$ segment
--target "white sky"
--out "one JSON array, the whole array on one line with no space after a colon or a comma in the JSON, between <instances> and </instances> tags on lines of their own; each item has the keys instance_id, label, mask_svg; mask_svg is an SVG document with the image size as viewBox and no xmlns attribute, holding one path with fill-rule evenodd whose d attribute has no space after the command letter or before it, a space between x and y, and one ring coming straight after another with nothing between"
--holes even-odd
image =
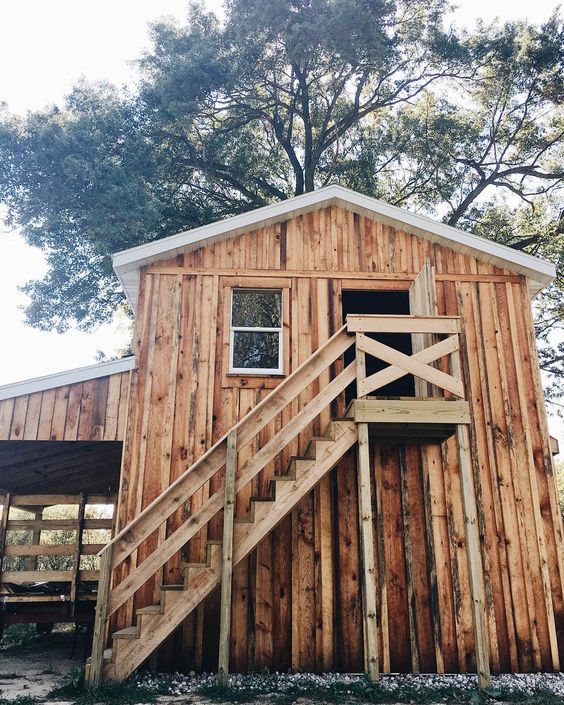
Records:
<instances>
[{"instance_id":1,"label":"white sky","mask_svg":"<svg viewBox=\"0 0 564 705\"><path fill-rule=\"evenodd\" d=\"M135 72L132 62L149 43L148 23L166 15L182 20L186 15L187 0L0 0L0 101L5 101L13 112L22 113L60 101L79 77L83 76L90 80L106 79L118 84L134 82ZM21 307L26 298L16 288L28 279L40 277L45 268L41 252L28 247L17 233L4 228L0 233L0 328L5 335L0 345L0 384L59 371L92 363L97 349L110 354L125 343L125 335L113 326L102 326L90 335L73 330L62 335L34 330L24 325ZM544 22L556 6L554 0L537 0L533 3L512 0L460 0L451 20L457 24L471 26L479 17L489 21L498 16L501 20L525 18L534 22ZM553 424L554 432L564 437L562 425ZM219 0L208 0L208 6L219 7Z\"/></svg>"}]
</instances>

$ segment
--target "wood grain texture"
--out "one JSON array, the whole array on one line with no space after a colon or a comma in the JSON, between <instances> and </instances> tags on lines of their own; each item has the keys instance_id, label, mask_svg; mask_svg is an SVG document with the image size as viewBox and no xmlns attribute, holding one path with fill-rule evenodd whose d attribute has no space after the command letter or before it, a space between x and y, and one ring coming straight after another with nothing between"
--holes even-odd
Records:
<instances>
[{"instance_id":1,"label":"wood grain texture","mask_svg":"<svg viewBox=\"0 0 564 705\"><path fill-rule=\"evenodd\" d=\"M123 372L117 374L8 399L0 402L0 440L39 441L59 440L70 441L76 440L89 441L103 440L108 441L124 440L125 407L129 388L130 372Z\"/></svg>"},{"instance_id":2,"label":"wood grain texture","mask_svg":"<svg viewBox=\"0 0 564 705\"><path fill-rule=\"evenodd\" d=\"M269 378L237 376L237 381L224 386L226 291L232 285L282 286L287 294L288 347L286 364L290 373L342 325L341 298L343 289L408 290L427 260L434 271L437 314L458 320L466 339L468 365L464 372L465 396L470 405L472 474L485 587L485 628L492 671L556 670L564 658L564 590L563 541L526 282L520 277L370 219L332 207L214 244L152 267L141 276L135 343L139 369L133 382L118 516L121 529L279 383ZM473 623L459 460L455 438L441 444L372 443L370 453L375 543L377 560L378 646L381 671L476 671L476 637ZM362 671L364 656L360 578L359 516L355 453L350 451L329 476L234 570L230 668ZM34 399L0 402L0 436L63 433L70 438L82 432L75 413L84 414L94 435L118 433L125 423L106 412L102 432L94 422L100 394L110 407L118 396L117 383L110 378L105 389L85 391L69 391L64 428L60 415L64 399L49 391ZM211 595L202 609L185 623L175 669L215 668L218 636L218 597ZM343 395L263 469L237 500L236 517L245 516L251 494L265 494L271 476L286 472L290 456L304 453L309 437L321 433L330 413L344 414ZM339 359L324 377L274 417L256 441L239 451L239 465L265 446L344 366ZM181 579L182 562L202 560L206 538L220 538L222 522L219 514L167 563L160 581L173 583ZM221 470L168 519L168 526L139 551L149 554L224 484ZM153 602L158 579L137 595L136 606ZM453 373L446 358L436 363L440 378ZM118 623L127 624L132 605L121 610Z\"/></svg>"}]
</instances>

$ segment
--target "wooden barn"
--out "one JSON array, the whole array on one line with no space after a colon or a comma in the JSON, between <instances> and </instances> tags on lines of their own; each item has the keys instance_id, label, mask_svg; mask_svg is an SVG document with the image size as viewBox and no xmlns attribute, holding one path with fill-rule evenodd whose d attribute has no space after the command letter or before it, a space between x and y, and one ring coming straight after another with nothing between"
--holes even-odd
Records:
<instances>
[{"instance_id":1,"label":"wooden barn","mask_svg":"<svg viewBox=\"0 0 564 705\"><path fill-rule=\"evenodd\" d=\"M2 392L0 406L0 487L12 496L53 493L82 492L101 492L102 468L108 472L106 493L118 487L115 536L101 551L93 649L86 675L90 683L122 679L144 664L161 669L235 671L271 670L367 672L372 679L382 672L475 672L486 687L492 672L558 671L564 661L564 563L562 530L534 334L530 299L554 278L552 264L337 186L332 186L123 252L114 256L114 266L135 313L134 359L122 362L129 369L36 388ZM46 469L33 444L59 445L58 456L75 453ZM120 443L121 469L105 464L106 443ZM85 465L83 443L93 445L94 461Z\"/></svg>"}]
</instances>

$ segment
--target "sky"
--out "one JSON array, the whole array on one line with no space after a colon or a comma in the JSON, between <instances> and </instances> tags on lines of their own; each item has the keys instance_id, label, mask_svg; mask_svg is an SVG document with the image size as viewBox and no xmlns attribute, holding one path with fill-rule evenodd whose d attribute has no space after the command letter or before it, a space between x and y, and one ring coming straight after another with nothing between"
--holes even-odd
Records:
<instances>
[{"instance_id":1,"label":"sky","mask_svg":"<svg viewBox=\"0 0 564 705\"><path fill-rule=\"evenodd\" d=\"M148 24L166 15L181 21L186 15L187 0L0 0L0 101L5 101L12 112L22 114L61 101L78 79L84 77L88 80L108 80L119 85L135 83L134 59L151 44ZM39 331L26 326L21 308L26 299L17 287L30 279L40 277L46 268L41 252L26 245L18 233L0 225L0 329L5 335L0 346L0 384L56 372L93 363L99 349L109 355L126 344L127 334L122 325L104 325L89 334L74 330L63 334ZM455 25L472 27L478 18L488 21L497 17L502 20L523 19L538 23L545 21L556 7L554 0L537 0L533 3L513 0L460 0L450 18ZM553 423L558 436L564 437L564 428ZM219 0L207 1L209 7L220 8Z\"/></svg>"}]
</instances>

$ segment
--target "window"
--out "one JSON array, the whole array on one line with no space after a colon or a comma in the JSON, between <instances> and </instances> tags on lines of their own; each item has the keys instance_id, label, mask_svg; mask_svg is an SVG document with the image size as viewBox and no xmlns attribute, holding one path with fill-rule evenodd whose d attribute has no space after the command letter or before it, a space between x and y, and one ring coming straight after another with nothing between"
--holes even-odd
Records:
<instances>
[{"instance_id":1,"label":"window","mask_svg":"<svg viewBox=\"0 0 564 705\"><path fill-rule=\"evenodd\" d=\"M231 373L262 374L279 374L283 373L282 314L282 294L281 290L255 289L240 289L232 288L231 313L230 354L229 367Z\"/></svg>"}]
</instances>

